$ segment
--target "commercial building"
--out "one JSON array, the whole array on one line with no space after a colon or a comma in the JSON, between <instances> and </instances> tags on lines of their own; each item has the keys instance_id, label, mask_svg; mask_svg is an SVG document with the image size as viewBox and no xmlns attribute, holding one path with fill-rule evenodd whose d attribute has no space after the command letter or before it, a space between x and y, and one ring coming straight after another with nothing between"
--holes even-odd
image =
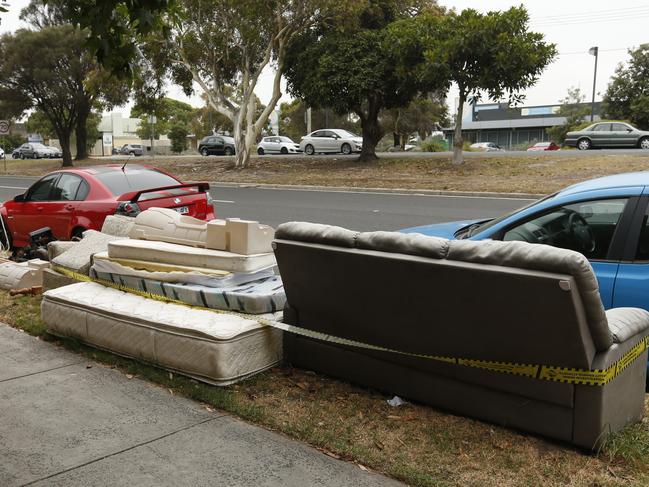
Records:
<instances>
[{"instance_id":1,"label":"commercial building","mask_svg":"<svg viewBox=\"0 0 649 487\"><path fill-rule=\"evenodd\" d=\"M549 141L546 129L559 125L563 125L566 121L566 117L556 115L561 105L550 105L523 107L513 107L506 103L468 104L464 105L464 113L462 123L462 131L463 139L472 143L479 142L492 142L506 149L522 149L541 141ZM443 129L445 136L449 142L449 147L452 146L455 127ZM598 121L602 102L595 102L594 119ZM590 109L591 103L584 104Z\"/></svg>"}]
</instances>

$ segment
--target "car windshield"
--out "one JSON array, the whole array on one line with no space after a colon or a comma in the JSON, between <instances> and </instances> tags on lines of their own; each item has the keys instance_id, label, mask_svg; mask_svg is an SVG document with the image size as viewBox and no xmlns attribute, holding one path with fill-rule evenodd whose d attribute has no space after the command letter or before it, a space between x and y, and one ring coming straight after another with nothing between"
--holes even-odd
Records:
<instances>
[{"instance_id":1,"label":"car windshield","mask_svg":"<svg viewBox=\"0 0 649 487\"><path fill-rule=\"evenodd\" d=\"M143 169L129 170L127 166L124 171L118 170L107 171L94 175L98 180L106 186L113 195L118 196L130 192L177 185L182 183L168 175L152 169Z\"/></svg>"},{"instance_id":2,"label":"car windshield","mask_svg":"<svg viewBox=\"0 0 649 487\"><path fill-rule=\"evenodd\" d=\"M139 144L131 144L131 147L136 148L141 148L141 145Z\"/></svg>"},{"instance_id":3,"label":"car windshield","mask_svg":"<svg viewBox=\"0 0 649 487\"><path fill-rule=\"evenodd\" d=\"M497 218L477 223L461 229L456 233L456 236L462 235L462 238L467 238L478 233L486 230L517 213L524 210L541 203L554 197L559 193L555 193L551 194L513 211Z\"/></svg>"},{"instance_id":4,"label":"car windshield","mask_svg":"<svg viewBox=\"0 0 649 487\"><path fill-rule=\"evenodd\" d=\"M292 139L291 139L287 137L280 137L281 142L292 143L293 143Z\"/></svg>"},{"instance_id":5,"label":"car windshield","mask_svg":"<svg viewBox=\"0 0 649 487\"><path fill-rule=\"evenodd\" d=\"M360 136L345 130L337 130L338 134L344 137L359 138L360 138Z\"/></svg>"}]
</instances>

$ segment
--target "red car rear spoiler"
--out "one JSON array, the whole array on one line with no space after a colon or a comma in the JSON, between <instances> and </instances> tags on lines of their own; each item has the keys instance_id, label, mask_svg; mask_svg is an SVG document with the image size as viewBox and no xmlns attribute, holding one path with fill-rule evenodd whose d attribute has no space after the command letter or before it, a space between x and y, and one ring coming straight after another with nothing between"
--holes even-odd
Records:
<instances>
[{"instance_id":1,"label":"red car rear spoiler","mask_svg":"<svg viewBox=\"0 0 649 487\"><path fill-rule=\"evenodd\" d=\"M116 201L129 201L132 203L136 203L142 195L148 193L152 193L169 190L176 189L180 189L196 187L199 193L204 193L208 191L210 187L209 184L210 183L203 182L199 183L192 183L169 186L143 190L137 192L133 192L125 193L118 197ZM154 199L162 199L160 198L151 198Z\"/></svg>"}]
</instances>

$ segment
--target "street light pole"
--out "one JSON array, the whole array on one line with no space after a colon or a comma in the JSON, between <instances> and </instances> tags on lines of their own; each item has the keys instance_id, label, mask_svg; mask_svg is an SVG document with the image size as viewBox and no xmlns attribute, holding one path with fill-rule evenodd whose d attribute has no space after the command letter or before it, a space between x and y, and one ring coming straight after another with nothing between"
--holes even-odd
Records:
<instances>
[{"instance_id":1,"label":"street light pole","mask_svg":"<svg viewBox=\"0 0 649 487\"><path fill-rule=\"evenodd\" d=\"M595 56L594 72L593 87L592 96L590 121L593 122L594 118L595 99L596 85L597 70L598 58L598 47L597 46L589 48L589 54Z\"/></svg>"}]
</instances>

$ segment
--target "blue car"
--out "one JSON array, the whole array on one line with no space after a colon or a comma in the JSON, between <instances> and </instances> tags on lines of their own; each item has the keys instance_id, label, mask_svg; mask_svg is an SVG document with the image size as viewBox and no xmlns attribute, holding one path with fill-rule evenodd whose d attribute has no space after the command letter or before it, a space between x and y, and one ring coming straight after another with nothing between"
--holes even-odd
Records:
<instances>
[{"instance_id":1,"label":"blue car","mask_svg":"<svg viewBox=\"0 0 649 487\"><path fill-rule=\"evenodd\" d=\"M591 262L599 283L601 298L605 308L624 307L636 307L649 309L649 171L603 177L576 184L499 218L463 221L429 225L404 229L403 233L417 233L451 239L466 239L477 240L488 239L509 241L513 240L544 244L575 250L585 255Z\"/></svg>"}]
</instances>

